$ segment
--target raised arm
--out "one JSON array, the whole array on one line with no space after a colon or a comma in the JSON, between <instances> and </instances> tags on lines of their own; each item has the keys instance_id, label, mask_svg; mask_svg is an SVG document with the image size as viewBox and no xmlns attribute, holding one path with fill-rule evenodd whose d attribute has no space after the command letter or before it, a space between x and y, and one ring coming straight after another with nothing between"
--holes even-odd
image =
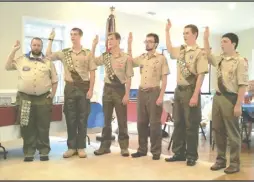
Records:
<instances>
[{"instance_id":1,"label":"raised arm","mask_svg":"<svg viewBox=\"0 0 254 182\"><path fill-rule=\"evenodd\" d=\"M217 64L217 60L216 56L214 56L211 52L211 50L209 42L209 37L210 33L209 31L209 27L207 27L205 28L204 37L204 49L207 54L208 63L214 66L218 65Z\"/></svg>"},{"instance_id":2,"label":"raised arm","mask_svg":"<svg viewBox=\"0 0 254 182\"><path fill-rule=\"evenodd\" d=\"M61 60L62 61L64 56L63 55L62 51L54 52L52 52L52 45L55 37L55 33L54 29L53 29L50 35L48 41L49 39L48 45L46 51L46 55L49 59L50 58L51 61Z\"/></svg>"},{"instance_id":3,"label":"raised arm","mask_svg":"<svg viewBox=\"0 0 254 182\"><path fill-rule=\"evenodd\" d=\"M135 67L139 67L140 63L141 57L139 56L135 58L133 58L132 53L132 43L133 39L132 32L130 32L128 38L128 49L129 61L132 61L132 66Z\"/></svg>"},{"instance_id":4,"label":"raised arm","mask_svg":"<svg viewBox=\"0 0 254 182\"><path fill-rule=\"evenodd\" d=\"M91 52L91 54L90 54L92 61L93 59L94 64L98 66L102 66L104 64L103 60L103 56L102 55L98 57L95 57L96 46L97 46L99 39L97 34L95 38L93 41Z\"/></svg>"},{"instance_id":5,"label":"raised arm","mask_svg":"<svg viewBox=\"0 0 254 182\"><path fill-rule=\"evenodd\" d=\"M16 70L17 64L17 60L15 60L15 56L16 52L20 49L21 45L20 47L20 41L16 41L16 43L13 48L11 52L8 57L7 61L5 65L5 68L7 71Z\"/></svg>"},{"instance_id":6,"label":"raised arm","mask_svg":"<svg viewBox=\"0 0 254 182\"><path fill-rule=\"evenodd\" d=\"M170 33L171 26L172 26L170 21L168 18L165 31L166 41L166 45L168 52L169 53L170 53L171 60L172 59L178 59L178 58L180 54L180 47L173 47L171 42Z\"/></svg>"}]
</instances>

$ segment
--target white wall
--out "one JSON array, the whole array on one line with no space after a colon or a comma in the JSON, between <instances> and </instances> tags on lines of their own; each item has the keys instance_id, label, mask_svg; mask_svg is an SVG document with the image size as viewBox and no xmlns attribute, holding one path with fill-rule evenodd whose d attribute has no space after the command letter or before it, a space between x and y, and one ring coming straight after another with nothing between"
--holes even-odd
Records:
<instances>
[{"instance_id":1,"label":"white wall","mask_svg":"<svg viewBox=\"0 0 254 182\"><path fill-rule=\"evenodd\" d=\"M12 48L12 47L16 40L20 40L23 41L23 36L22 17L26 16L49 20L53 20L58 22L80 25L84 22L90 22L90 25L95 29L94 35L97 33L105 30L106 20L109 14L109 8L106 8L97 6L83 2L66 2L62 3L52 2L42 2L38 3L22 2L23 3L15 2L10 3L6 2L0 4L0 21L3 26L0 30L0 41L1 39L0 48L0 69L1 73L0 82L0 89L15 89L17 84L17 74L13 72L9 72L5 71L4 66L7 57ZM163 23L132 15L116 12L116 23L117 31L121 33L122 36L127 36L130 31L133 32L134 39L133 44L133 55L138 55L144 52L144 46L143 42L147 33L154 32L160 35L160 41L164 44L165 37L164 32L165 28L165 24ZM175 45L182 43L182 27L178 28L174 27L172 31L172 40ZM132 87L138 87L140 77L138 70L135 70L135 76L133 80ZM215 51L219 42L219 38L214 35L210 43ZM92 44L93 37L89 33L90 40L87 44L88 46ZM199 39L200 46L203 46L202 39L202 32ZM86 28L83 28L84 36L86 36ZM214 87L214 82L212 78L212 87ZM21 50L20 52L16 54L21 54Z\"/></svg>"},{"instance_id":2,"label":"white wall","mask_svg":"<svg viewBox=\"0 0 254 182\"><path fill-rule=\"evenodd\" d=\"M254 28L253 28L251 29L250 29L238 32L237 33L239 37L239 45L238 50L240 54L244 57L248 59L249 67L249 77L250 79L254 79L254 74L253 70L254 62L254 57L253 53L254 47Z\"/></svg>"}]
</instances>

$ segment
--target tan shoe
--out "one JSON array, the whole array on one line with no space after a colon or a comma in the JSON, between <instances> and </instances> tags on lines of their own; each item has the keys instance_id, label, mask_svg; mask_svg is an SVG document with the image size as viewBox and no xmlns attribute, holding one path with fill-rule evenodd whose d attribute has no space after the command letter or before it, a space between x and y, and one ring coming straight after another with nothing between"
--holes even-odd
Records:
<instances>
[{"instance_id":1,"label":"tan shoe","mask_svg":"<svg viewBox=\"0 0 254 182\"><path fill-rule=\"evenodd\" d=\"M124 157L128 157L130 155L128 149L121 149L121 155Z\"/></svg>"},{"instance_id":2,"label":"tan shoe","mask_svg":"<svg viewBox=\"0 0 254 182\"><path fill-rule=\"evenodd\" d=\"M63 154L63 158L69 158L76 154L76 150L73 149L69 149Z\"/></svg>"},{"instance_id":3,"label":"tan shoe","mask_svg":"<svg viewBox=\"0 0 254 182\"><path fill-rule=\"evenodd\" d=\"M81 158L86 158L87 156L87 155L84 149L78 149L78 156Z\"/></svg>"}]
</instances>

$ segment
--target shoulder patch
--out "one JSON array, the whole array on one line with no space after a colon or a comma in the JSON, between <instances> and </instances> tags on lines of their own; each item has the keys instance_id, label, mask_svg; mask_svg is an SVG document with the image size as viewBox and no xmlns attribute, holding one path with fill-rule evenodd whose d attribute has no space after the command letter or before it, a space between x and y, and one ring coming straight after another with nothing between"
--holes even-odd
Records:
<instances>
[{"instance_id":1,"label":"shoulder patch","mask_svg":"<svg viewBox=\"0 0 254 182\"><path fill-rule=\"evenodd\" d=\"M180 48L180 50L183 50L187 47L185 45L181 45Z\"/></svg>"},{"instance_id":2,"label":"shoulder patch","mask_svg":"<svg viewBox=\"0 0 254 182\"><path fill-rule=\"evenodd\" d=\"M146 56L146 53L144 53L139 56L144 57Z\"/></svg>"},{"instance_id":3,"label":"shoulder patch","mask_svg":"<svg viewBox=\"0 0 254 182\"><path fill-rule=\"evenodd\" d=\"M66 48L62 50L62 52L66 52L70 50L70 48Z\"/></svg>"}]
</instances>

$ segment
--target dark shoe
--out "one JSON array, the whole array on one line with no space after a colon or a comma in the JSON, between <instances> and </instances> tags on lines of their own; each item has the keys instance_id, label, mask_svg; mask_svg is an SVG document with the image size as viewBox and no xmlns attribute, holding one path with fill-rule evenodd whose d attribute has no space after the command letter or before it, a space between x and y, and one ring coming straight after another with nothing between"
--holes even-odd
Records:
<instances>
[{"instance_id":1,"label":"dark shoe","mask_svg":"<svg viewBox=\"0 0 254 182\"><path fill-rule=\"evenodd\" d=\"M230 166L228 167L223 171L227 174L231 174L236 173L240 171L240 168L238 167Z\"/></svg>"},{"instance_id":2,"label":"dark shoe","mask_svg":"<svg viewBox=\"0 0 254 182\"><path fill-rule=\"evenodd\" d=\"M178 155L173 155L173 156L169 158L165 158L166 163L167 162L171 162L182 161L186 161L186 158L184 156Z\"/></svg>"},{"instance_id":3,"label":"dark shoe","mask_svg":"<svg viewBox=\"0 0 254 182\"><path fill-rule=\"evenodd\" d=\"M216 162L214 165L212 165L210 169L213 171L216 171L221 169L226 168L226 164L225 163L221 163L221 164Z\"/></svg>"},{"instance_id":4,"label":"dark shoe","mask_svg":"<svg viewBox=\"0 0 254 182\"><path fill-rule=\"evenodd\" d=\"M25 157L24 160L24 162L32 162L34 159L34 157Z\"/></svg>"},{"instance_id":5,"label":"dark shoe","mask_svg":"<svg viewBox=\"0 0 254 182\"><path fill-rule=\"evenodd\" d=\"M143 153L137 152L130 155L134 158L136 158L146 156L148 155Z\"/></svg>"},{"instance_id":6,"label":"dark shoe","mask_svg":"<svg viewBox=\"0 0 254 182\"><path fill-rule=\"evenodd\" d=\"M99 148L99 149L94 151L94 155L96 155L97 156L107 154L112 152L110 151L112 150L108 149Z\"/></svg>"},{"instance_id":7,"label":"dark shoe","mask_svg":"<svg viewBox=\"0 0 254 182\"><path fill-rule=\"evenodd\" d=\"M48 161L49 159L49 157L47 156L40 156L40 161Z\"/></svg>"},{"instance_id":8,"label":"dark shoe","mask_svg":"<svg viewBox=\"0 0 254 182\"><path fill-rule=\"evenodd\" d=\"M192 159L187 159L187 166L192 166L196 165L196 160Z\"/></svg>"},{"instance_id":9,"label":"dark shoe","mask_svg":"<svg viewBox=\"0 0 254 182\"><path fill-rule=\"evenodd\" d=\"M153 155L152 159L155 160L160 160L160 155Z\"/></svg>"}]
</instances>

